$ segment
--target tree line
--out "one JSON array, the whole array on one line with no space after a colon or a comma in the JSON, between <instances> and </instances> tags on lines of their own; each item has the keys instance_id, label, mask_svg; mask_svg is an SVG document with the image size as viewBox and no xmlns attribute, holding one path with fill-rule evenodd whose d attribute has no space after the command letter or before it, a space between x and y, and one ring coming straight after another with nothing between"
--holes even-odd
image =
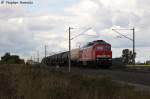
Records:
<instances>
[{"instance_id":1,"label":"tree line","mask_svg":"<svg viewBox=\"0 0 150 99\"><path fill-rule=\"evenodd\" d=\"M1 59L0 63L3 64L25 64L25 61L23 59L19 59L21 58L17 55L12 55L8 52L4 54L5 55L1 57Z\"/></svg>"}]
</instances>

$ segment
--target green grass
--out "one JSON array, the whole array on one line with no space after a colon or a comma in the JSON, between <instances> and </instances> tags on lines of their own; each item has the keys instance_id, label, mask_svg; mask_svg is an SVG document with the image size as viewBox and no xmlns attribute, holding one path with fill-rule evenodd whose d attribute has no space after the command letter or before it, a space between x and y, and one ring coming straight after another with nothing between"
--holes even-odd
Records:
<instances>
[{"instance_id":1,"label":"green grass","mask_svg":"<svg viewBox=\"0 0 150 99\"><path fill-rule=\"evenodd\" d=\"M129 67L150 67L150 65L126 65Z\"/></svg>"},{"instance_id":2,"label":"green grass","mask_svg":"<svg viewBox=\"0 0 150 99\"><path fill-rule=\"evenodd\" d=\"M141 70L139 69L144 70L150 70L150 65L127 65L127 68L132 69L136 69Z\"/></svg>"},{"instance_id":3,"label":"green grass","mask_svg":"<svg viewBox=\"0 0 150 99\"><path fill-rule=\"evenodd\" d=\"M13 98L14 99L14 97L22 99L149 99L150 95L149 91L136 91L133 86L130 86L126 84L121 84L111 80L111 78L103 76L95 75L86 75L76 74L66 73L54 71L49 71L47 67L45 66L35 66L15 65L4 65L0 66L0 99L5 99L9 97Z\"/></svg>"}]
</instances>

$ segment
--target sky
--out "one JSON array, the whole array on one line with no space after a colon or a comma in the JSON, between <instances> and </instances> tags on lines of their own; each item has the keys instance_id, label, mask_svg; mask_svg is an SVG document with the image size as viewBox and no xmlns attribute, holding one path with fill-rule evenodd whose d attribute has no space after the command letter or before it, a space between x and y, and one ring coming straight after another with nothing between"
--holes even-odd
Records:
<instances>
[{"instance_id":1,"label":"sky","mask_svg":"<svg viewBox=\"0 0 150 99\"><path fill-rule=\"evenodd\" d=\"M150 60L150 39L149 41L150 33L150 27L149 29L150 23L150 0L30 0L34 4L8 4L4 0L0 0L0 2L4 1L4 4L0 3L0 56L4 55L5 52L9 52L13 54L17 54L26 59L30 59L32 55L32 57L36 57L38 51L39 51L41 59L44 55L44 45L47 45L47 49L48 55L68 50L68 28L72 26L71 33L72 38L79 34L84 34L74 38L71 42L71 48L73 49L83 45L89 42L94 40L101 39L106 41L112 45L113 57L120 57L123 49L128 48L132 50L132 42L129 40L120 36L112 30L112 28L119 29L123 28L130 29L135 27L135 41L137 56L136 61L142 61ZM119 32L131 38L132 38L132 30L116 30ZM20 0L13 0L14 1L19 2ZM28 0L21 0L26 2ZM11 0L7 0L8 1L13 1Z\"/></svg>"}]
</instances>

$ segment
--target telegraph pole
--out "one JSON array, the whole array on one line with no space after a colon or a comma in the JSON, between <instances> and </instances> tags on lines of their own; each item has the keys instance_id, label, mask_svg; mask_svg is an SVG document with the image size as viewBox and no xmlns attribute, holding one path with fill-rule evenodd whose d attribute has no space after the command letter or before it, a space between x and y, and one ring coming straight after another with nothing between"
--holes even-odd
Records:
<instances>
[{"instance_id":1,"label":"telegraph pole","mask_svg":"<svg viewBox=\"0 0 150 99\"><path fill-rule=\"evenodd\" d=\"M111 29L120 35L132 41L133 43L133 53L132 64L135 65L135 28L134 27L131 29ZM133 32L133 38L130 38L124 35L117 31L115 30L132 30Z\"/></svg>"},{"instance_id":2,"label":"telegraph pole","mask_svg":"<svg viewBox=\"0 0 150 99\"><path fill-rule=\"evenodd\" d=\"M34 53L33 58L34 64L36 61L36 54Z\"/></svg>"},{"instance_id":3,"label":"telegraph pole","mask_svg":"<svg viewBox=\"0 0 150 99\"><path fill-rule=\"evenodd\" d=\"M31 62L33 60L31 55Z\"/></svg>"},{"instance_id":4,"label":"telegraph pole","mask_svg":"<svg viewBox=\"0 0 150 99\"><path fill-rule=\"evenodd\" d=\"M39 64L39 51L37 51L37 61Z\"/></svg>"},{"instance_id":5,"label":"telegraph pole","mask_svg":"<svg viewBox=\"0 0 150 99\"><path fill-rule=\"evenodd\" d=\"M133 27L134 28L130 30L133 30L133 65L135 65L135 28Z\"/></svg>"},{"instance_id":6,"label":"telegraph pole","mask_svg":"<svg viewBox=\"0 0 150 99\"><path fill-rule=\"evenodd\" d=\"M45 44L45 59L47 55L47 46Z\"/></svg>"},{"instance_id":7,"label":"telegraph pole","mask_svg":"<svg viewBox=\"0 0 150 99\"><path fill-rule=\"evenodd\" d=\"M71 27L69 27L69 53L68 58L69 60L68 59L69 63L69 73L71 70Z\"/></svg>"},{"instance_id":8,"label":"telegraph pole","mask_svg":"<svg viewBox=\"0 0 150 99\"><path fill-rule=\"evenodd\" d=\"M71 70L71 40L72 40L77 37L81 35L85 32L91 29L91 27L86 29L86 30L72 38L71 37L71 29L75 29L70 27L69 28L69 52L68 56L69 66L69 73Z\"/></svg>"}]
</instances>

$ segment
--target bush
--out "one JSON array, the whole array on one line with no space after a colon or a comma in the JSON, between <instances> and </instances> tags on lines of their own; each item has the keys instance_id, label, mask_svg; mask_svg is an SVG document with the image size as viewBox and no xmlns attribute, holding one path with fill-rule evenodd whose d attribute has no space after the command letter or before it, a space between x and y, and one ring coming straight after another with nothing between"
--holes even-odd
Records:
<instances>
[{"instance_id":1,"label":"bush","mask_svg":"<svg viewBox=\"0 0 150 99\"><path fill-rule=\"evenodd\" d=\"M18 55L10 55L10 53L5 53L5 55L1 57L1 62L0 63L3 64L24 64L25 63L23 59L20 59Z\"/></svg>"}]
</instances>

